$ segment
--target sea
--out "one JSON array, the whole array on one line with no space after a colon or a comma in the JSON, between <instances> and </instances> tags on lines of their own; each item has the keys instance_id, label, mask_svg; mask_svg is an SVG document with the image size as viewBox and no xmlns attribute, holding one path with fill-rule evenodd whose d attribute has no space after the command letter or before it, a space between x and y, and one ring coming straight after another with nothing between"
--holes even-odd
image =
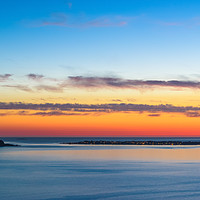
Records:
<instances>
[{"instance_id":1,"label":"sea","mask_svg":"<svg viewBox=\"0 0 200 200\"><path fill-rule=\"evenodd\" d=\"M2 137L5 143L17 144L21 146L11 147L0 147L0 200L98 200L104 199L109 200L170 200L200 200L200 146L178 145L147 146L117 145L92 145L64 144L62 143L77 142L88 140L99 141L97 140L116 141L144 141L200 141L200 138L164 138L159 137L155 138L125 137L94 137L90 138L84 137Z\"/></svg>"}]
</instances>

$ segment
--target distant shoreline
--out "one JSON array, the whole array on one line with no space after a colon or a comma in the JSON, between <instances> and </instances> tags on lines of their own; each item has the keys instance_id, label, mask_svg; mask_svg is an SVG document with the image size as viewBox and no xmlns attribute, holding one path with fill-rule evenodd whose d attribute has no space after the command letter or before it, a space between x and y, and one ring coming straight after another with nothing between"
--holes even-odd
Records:
<instances>
[{"instance_id":1,"label":"distant shoreline","mask_svg":"<svg viewBox=\"0 0 200 200\"><path fill-rule=\"evenodd\" d=\"M0 140L0 147L16 147L21 145L8 144L10 143L4 143L4 141L2 140Z\"/></svg>"},{"instance_id":2,"label":"distant shoreline","mask_svg":"<svg viewBox=\"0 0 200 200\"><path fill-rule=\"evenodd\" d=\"M200 142L190 141L105 141L99 140L101 141L95 141L91 140L91 141L72 142L64 142L60 144L68 144L75 145L73 144L86 145L200 145Z\"/></svg>"}]
</instances>

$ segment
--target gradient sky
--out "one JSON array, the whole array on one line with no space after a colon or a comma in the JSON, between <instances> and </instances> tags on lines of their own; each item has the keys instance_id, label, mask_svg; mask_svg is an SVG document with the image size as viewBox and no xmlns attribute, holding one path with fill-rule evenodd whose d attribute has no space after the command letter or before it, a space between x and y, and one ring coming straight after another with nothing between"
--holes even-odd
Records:
<instances>
[{"instance_id":1,"label":"gradient sky","mask_svg":"<svg viewBox=\"0 0 200 200\"><path fill-rule=\"evenodd\" d=\"M0 136L200 136L200 56L200 2L193 0L170 0L166 1L154 0L70 0L28 0L9 0L0 2L0 122Z\"/></svg>"}]
</instances>

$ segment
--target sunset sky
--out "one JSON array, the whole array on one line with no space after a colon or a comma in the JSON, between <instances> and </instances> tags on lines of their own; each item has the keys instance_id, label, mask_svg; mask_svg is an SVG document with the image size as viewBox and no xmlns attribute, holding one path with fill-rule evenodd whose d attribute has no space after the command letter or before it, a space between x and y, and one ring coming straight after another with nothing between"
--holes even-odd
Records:
<instances>
[{"instance_id":1,"label":"sunset sky","mask_svg":"<svg viewBox=\"0 0 200 200\"><path fill-rule=\"evenodd\" d=\"M7 0L0 2L0 109L0 136L200 136L200 20L200 2L193 0L169 0L165 1L157 0L79 0Z\"/></svg>"}]
</instances>

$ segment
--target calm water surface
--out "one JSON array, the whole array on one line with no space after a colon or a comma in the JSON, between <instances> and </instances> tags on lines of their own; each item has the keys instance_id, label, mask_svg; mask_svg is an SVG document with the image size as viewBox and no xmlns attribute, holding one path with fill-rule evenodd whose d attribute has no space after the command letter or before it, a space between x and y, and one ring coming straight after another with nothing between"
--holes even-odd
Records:
<instances>
[{"instance_id":1,"label":"calm water surface","mask_svg":"<svg viewBox=\"0 0 200 200\"><path fill-rule=\"evenodd\" d=\"M200 200L200 146L179 146L175 147L169 146L96 146L60 145L58 140L43 140L32 143L28 140L13 139L7 140L17 143L24 144L20 147L4 147L0 149L0 200L44 200L103 199L132 199L137 200L150 199L154 200L159 199L189 199Z\"/></svg>"}]
</instances>

